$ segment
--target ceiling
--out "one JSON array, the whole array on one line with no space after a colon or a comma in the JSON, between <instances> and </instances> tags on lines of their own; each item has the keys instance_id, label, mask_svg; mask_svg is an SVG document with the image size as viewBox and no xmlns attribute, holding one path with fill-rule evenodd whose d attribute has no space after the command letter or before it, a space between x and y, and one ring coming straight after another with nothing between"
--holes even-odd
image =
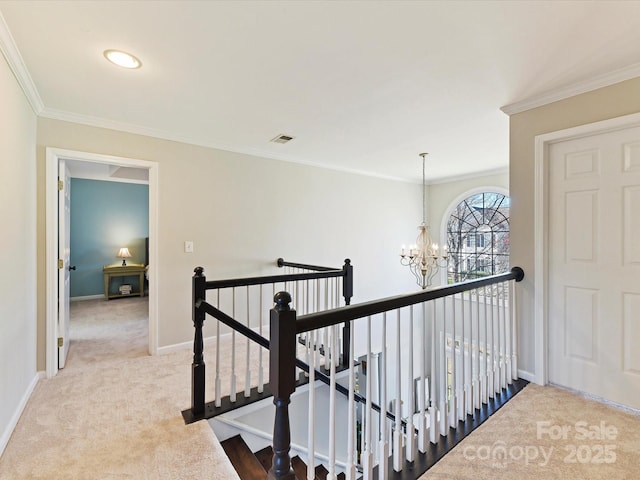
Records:
<instances>
[{"instance_id":1,"label":"ceiling","mask_svg":"<svg viewBox=\"0 0 640 480\"><path fill-rule=\"evenodd\" d=\"M1 1L0 44L39 116L68 120L262 156L403 180L420 181L420 152L429 152L427 174L432 181L504 170L508 167L508 117L500 108L513 112L640 75L640 1L109 1ZM144 63L141 69L128 70L113 66L103 58L104 49L122 49L136 55ZM285 145L269 141L281 133L295 138Z\"/></svg>"}]
</instances>

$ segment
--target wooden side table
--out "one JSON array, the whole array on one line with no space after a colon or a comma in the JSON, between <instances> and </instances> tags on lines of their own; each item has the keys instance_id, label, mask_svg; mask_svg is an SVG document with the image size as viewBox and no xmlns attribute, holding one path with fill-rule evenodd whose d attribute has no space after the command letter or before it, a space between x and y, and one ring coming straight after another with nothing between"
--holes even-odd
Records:
<instances>
[{"instance_id":1,"label":"wooden side table","mask_svg":"<svg viewBox=\"0 0 640 480\"><path fill-rule=\"evenodd\" d=\"M141 264L129 264L125 266L119 265L109 265L103 267L104 283L104 294L107 300L112 298L116 298L139 295L140 297L144 297L144 278L146 267ZM110 285L112 277L124 277L128 276L139 276L139 292L133 292L128 295L122 295L119 293L110 294Z\"/></svg>"}]
</instances>

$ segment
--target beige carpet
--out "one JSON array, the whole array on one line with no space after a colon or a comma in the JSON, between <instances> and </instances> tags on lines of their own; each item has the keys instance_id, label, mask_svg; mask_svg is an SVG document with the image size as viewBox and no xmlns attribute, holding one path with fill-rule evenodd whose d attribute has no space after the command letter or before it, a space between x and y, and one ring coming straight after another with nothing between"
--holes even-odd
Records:
<instances>
[{"instance_id":1,"label":"beige carpet","mask_svg":"<svg viewBox=\"0 0 640 480\"><path fill-rule=\"evenodd\" d=\"M427 472L421 479L452 479L461 480L516 479L635 480L640 478L640 416L605 405L556 387L545 387L531 384L463 441L440 462Z\"/></svg>"},{"instance_id":2,"label":"beige carpet","mask_svg":"<svg viewBox=\"0 0 640 480\"><path fill-rule=\"evenodd\" d=\"M190 402L190 351L152 357L146 355L147 333L147 299L128 298L106 302L101 300L73 303L72 340L67 367L52 379L39 382L0 461L0 479L81 479L238 479L206 421L185 427L180 413ZM421 478L426 479L602 479L611 480L640 478L640 416L609 407L557 388L530 385ZM213 385L215 352L211 346L206 348L208 386ZM226 342L221 352L223 375L229 372L230 345ZM602 438L602 422L605 438L581 439L580 432L586 428ZM552 439L550 434L566 430L566 438ZM238 388L243 388L244 370L238 370ZM237 358L244 359L243 341L236 351ZM213 334L213 322L208 322L206 335ZM254 348L251 363L258 363Z\"/></svg>"},{"instance_id":3,"label":"beige carpet","mask_svg":"<svg viewBox=\"0 0 640 480\"><path fill-rule=\"evenodd\" d=\"M101 300L72 303L71 342L67 366L55 378L39 382L0 460L0 476L1 480L36 479L59 480L122 479L234 479L238 478L206 421L185 426L180 413L190 403L190 351L153 357L146 355L147 333L147 299L127 298L106 302Z\"/></svg>"}]
</instances>

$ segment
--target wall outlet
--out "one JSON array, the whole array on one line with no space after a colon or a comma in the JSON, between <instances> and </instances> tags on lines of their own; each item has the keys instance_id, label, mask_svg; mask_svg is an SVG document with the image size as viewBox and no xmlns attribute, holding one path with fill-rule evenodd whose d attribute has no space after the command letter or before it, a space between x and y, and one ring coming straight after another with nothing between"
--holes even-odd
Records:
<instances>
[{"instance_id":1,"label":"wall outlet","mask_svg":"<svg viewBox=\"0 0 640 480\"><path fill-rule=\"evenodd\" d=\"M194 245L193 241L185 241L184 244L184 252L187 253L193 253L194 249Z\"/></svg>"}]
</instances>

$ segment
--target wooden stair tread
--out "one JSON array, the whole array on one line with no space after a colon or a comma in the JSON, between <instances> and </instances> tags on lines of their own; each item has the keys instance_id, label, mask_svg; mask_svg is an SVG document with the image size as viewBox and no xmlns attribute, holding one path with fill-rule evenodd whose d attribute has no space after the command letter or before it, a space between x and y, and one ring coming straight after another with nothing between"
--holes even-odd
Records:
<instances>
[{"instance_id":1,"label":"wooden stair tread","mask_svg":"<svg viewBox=\"0 0 640 480\"><path fill-rule=\"evenodd\" d=\"M251 450L249 448L240 435L236 435L220 443L239 476L243 480L267 480L267 472Z\"/></svg>"},{"instance_id":2,"label":"wooden stair tread","mask_svg":"<svg viewBox=\"0 0 640 480\"><path fill-rule=\"evenodd\" d=\"M298 480L307 480L307 465L300 457L296 455L291 460L291 465L294 472Z\"/></svg>"},{"instance_id":3,"label":"wooden stair tread","mask_svg":"<svg viewBox=\"0 0 640 480\"><path fill-rule=\"evenodd\" d=\"M256 452L255 451L255 455L262 466L263 466L264 470L268 472L271 467L273 458L273 451L272 446L268 446Z\"/></svg>"},{"instance_id":4,"label":"wooden stair tread","mask_svg":"<svg viewBox=\"0 0 640 480\"><path fill-rule=\"evenodd\" d=\"M321 464L316 466L315 471L315 478L318 480L326 480L326 478L329 472L328 471L324 465Z\"/></svg>"}]
</instances>

